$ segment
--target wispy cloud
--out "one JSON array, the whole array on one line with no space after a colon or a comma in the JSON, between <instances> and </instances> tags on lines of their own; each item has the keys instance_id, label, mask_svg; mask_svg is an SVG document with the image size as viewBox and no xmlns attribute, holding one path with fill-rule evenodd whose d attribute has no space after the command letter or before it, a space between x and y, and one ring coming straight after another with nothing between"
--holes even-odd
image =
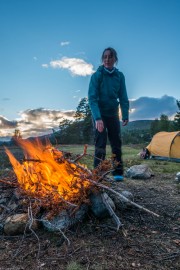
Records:
<instances>
[{"instance_id":1,"label":"wispy cloud","mask_svg":"<svg viewBox=\"0 0 180 270\"><path fill-rule=\"evenodd\" d=\"M48 64L42 64L43 69L44 68L48 68Z\"/></svg>"},{"instance_id":2,"label":"wispy cloud","mask_svg":"<svg viewBox=\"0 0 180 270\"><path fill-rule=\"evenodd\" d=\"M86 62L82 59L78 58L73 58L63 57L59 60L55 60L50 62L50 65L52 68L66 69L70 71L72 75L82 76L86 76L90 75L94 73L93 66L92 64Z\"/></svg>"},{"instance_id":3,"label":"wispy cloud","mask_svg":"<svg viewBox=\"0 0 180 270\"><path fill-rule=\"evenodd\" d=\"M68 41L63 41L59 44L62 46L66 46L70 44L70 42Z\"/></svg>"}]
</instances>

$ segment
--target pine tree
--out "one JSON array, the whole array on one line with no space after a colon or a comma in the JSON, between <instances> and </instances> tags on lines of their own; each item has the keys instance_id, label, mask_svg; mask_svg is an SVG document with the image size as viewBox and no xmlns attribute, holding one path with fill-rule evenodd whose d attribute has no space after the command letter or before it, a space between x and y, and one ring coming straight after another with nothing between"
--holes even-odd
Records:
<instances>
[{"instance_id":1,"label":"pine tree","mask_svg":"<svg viewBox=\"0 0 180 270\"><path fill-rule=\"evenodd\" d=\"M93 129L92 120L91 111L89 106L88 99L85 97L81 99L76 110L75 117L76 121L81 121L81 129L79 132L81 131L83 135L83 143L92 143L93 139Z\"/></svg>"},{"instance_id":2,"label":"pine tree","mask_svg":"<svg viewBox=\"0 0 180 270\"><path fill-rule=\"evenodd\" d=\"M177 112L174 118L174 119L173 123L175 131L180 131L180 100L176 100L178 108L179 111Z\"/></svg>"},{"instance_id":3,"label":"pine tree","mask_svg":"<svg viewBox=\"0 0 180 270\"><path fill-rule=\"evenodd\" d=\"M90 116L91 114L90 108L89 106L87 97L85 97L81 99L76 109L75 118L77 120L85 119L85 118Z\"/></svg>"},{"instance_id":4,"label":"pine tree","mask_svg":"<svg viewBox=\"0 0 180 270\"><path fill-rule=\"evenodd\" d=\"M11 143L17 145L18 145L18 141L22 139L21 131L19 129L15 129L14 134L11 138Z\"/></svg>"},{"instance_id":5,"label":"pine tree","mask_svg":"<svg viewBox=\"0 0 180 270\"><path fill-rule=\"evenodd\" d=\"M151 136L155 135L156 133L160 131L160 121L156 118L155 120L151 122L150 131L151 132Z\"/></svg>"},{"instance_id":6,"label":"pine tree","mask_svg":"<svg viewBox=\"0 0 180 270\"><path fill-rule=\"evenodd\" d=\"M91 113L87 98L82 98L79 103L76 110L74 118L75 118L75 121L70 121L66 119L64 119L60 122L59 127L60 128L59 135L59 139L60 143L82 144L87 143L92 143L93 141L93 127L92 122Z\"/></svg>"},{"instance_id":7,"label":"pine tree","mask_svg":"<svg viewBox=\"0 0 180 270\"><path fill-rule=\"evenodd\" d=\"M163 114L160 116L160 131L164 131L168 132L170 127L170 121L167 115Z\"/></svg>"}]
</instances>

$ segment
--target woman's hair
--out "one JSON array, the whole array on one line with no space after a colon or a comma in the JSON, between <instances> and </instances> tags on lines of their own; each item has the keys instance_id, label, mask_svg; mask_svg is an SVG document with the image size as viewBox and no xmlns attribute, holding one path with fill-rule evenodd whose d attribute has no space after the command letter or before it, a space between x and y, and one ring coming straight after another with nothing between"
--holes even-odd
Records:
<instances>
[{"instance_id":1,"label":"woman's hair","mask_svg":"<svg viewBox=\"0 0 180 270\"><path fill-rule=\"evenodd\" d=\"M117 64L118 60L118 58L116 50L110 47L109 47L105 49L104 50L102 54L101 60L103 63L104 56L104 54L108 49L111 53L112 57L116 58L115 59L115 63Z\"/></svg>"}]
</instances>

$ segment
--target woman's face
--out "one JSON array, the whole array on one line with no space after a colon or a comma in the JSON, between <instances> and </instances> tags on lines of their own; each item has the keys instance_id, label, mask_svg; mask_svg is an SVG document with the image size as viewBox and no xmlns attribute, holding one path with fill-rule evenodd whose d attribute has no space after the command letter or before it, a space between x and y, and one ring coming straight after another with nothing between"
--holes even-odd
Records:
<instances>
[{"instance_id":1,"label":"woman's face","mask_svg":"<svg viewBox=\"0 0 180 270\"><path fill-rule=\"evenodd\" d=\"M103 64L105 67L106 68L111 69L113 68L116 61L114 56L113 55L110 50L106 50L104 53L103 58Z\"/></svg>"}]
</instances>

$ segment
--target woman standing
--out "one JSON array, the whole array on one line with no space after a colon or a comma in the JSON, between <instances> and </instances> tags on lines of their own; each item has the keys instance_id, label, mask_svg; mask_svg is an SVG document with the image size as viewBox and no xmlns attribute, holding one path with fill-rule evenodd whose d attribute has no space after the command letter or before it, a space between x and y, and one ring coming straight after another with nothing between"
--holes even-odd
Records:
<instances>
[{"instance_id":1,"label":"woman standing","mask_svg":"<svg viewBox=\"0 0 180 270\"><path fill-rule=\"evenodd\" d=\"M121 72L114 66L118 61L117 52L113 48L109 47L103 51L102 56L102 64L92 76L90 81L88 95L89 103L94 121L95 125L95 150L94 167L97 167L101 161L99 160L105 160L106 152L107 136L109 139L112 150L113 157L116 162L115 168L113 172L114 180L119 181L123 180L123 167L121 147L122 143L121 142L120 119L119 118L119 105L120 105L122 117L122 125L124 126L128 124L129 114L129 103L127 93L126 91L125 78L122 72Z\"/></svg>"}]
</instances>

